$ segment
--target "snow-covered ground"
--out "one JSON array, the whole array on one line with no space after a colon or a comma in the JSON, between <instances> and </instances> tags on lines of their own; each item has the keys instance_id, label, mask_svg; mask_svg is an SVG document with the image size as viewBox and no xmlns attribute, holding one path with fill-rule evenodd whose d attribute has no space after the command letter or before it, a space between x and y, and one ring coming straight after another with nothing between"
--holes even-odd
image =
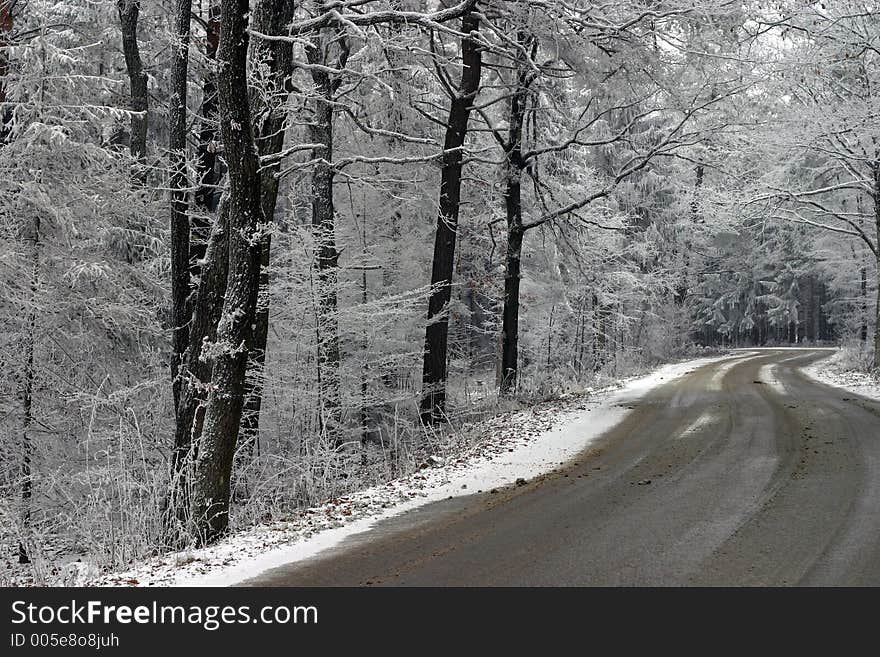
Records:
<instances>
[{"instance_id":1,"label":"snow-covered ground","mask_svg":"<svg viewBox=\"0 0 880 657\"><path fill-rule=\"evenodd\" d=\"M853 393L869 398L880 400L880 380L866 373L846 369L840 364L844 356L844 351L839 351L828 358L819 361L803 369L804 373L819 382L843 388Z\"/></svg>"},{"instance_id":2,"label":"snow-covered ground","mask_svg":"<svg viewBox=\"0 0 880 657\"><path fill-rule=\"evenodd\" d=\"M622 381L616 386L541 404L531 409L503 415L486 421L482 440L467 452L445 461L435 459L413 475L337 499L322 506L305 510L288 520L259 526L232 536L211 547L155 558L124 572L96 575L82 564L72 564L62 583L82 585L192 586L232 586L272 568L317 555L356 534L366 531L378 522L437 500L486 491L543 474L571 459L629 412L628 405L659 385L664 384L708 363L747 357L748 353L697 359L664 366L645 376Z\"/></svg>"}]
</instances>

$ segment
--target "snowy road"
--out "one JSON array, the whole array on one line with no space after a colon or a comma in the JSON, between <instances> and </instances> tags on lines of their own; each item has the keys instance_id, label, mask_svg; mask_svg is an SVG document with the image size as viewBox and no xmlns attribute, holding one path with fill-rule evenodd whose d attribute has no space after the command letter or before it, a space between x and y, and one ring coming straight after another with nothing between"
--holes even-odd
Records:
<instances>
[{"instance_id":1,"label":"snowy road","mask_svg":"<svg viewBox=\"0 0 880 657\"><path fill-rule=\"evenodd\" d=\"M648 393L623 420L567 465L523 485L435 503L385 521L318 557L265 572L250 585L477 585L880 584L880 403L814 382L798 369L829 354L821 351L762 351L738 360L711 363Z\"/></svg>"}]
</instances>

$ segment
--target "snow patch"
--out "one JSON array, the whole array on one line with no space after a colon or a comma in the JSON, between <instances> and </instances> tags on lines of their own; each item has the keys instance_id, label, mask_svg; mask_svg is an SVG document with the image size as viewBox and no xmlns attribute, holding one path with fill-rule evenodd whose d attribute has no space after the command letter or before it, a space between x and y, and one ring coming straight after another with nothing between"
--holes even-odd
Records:
<instances>
[{"instance_id":1,"label":"snow patch","mask_svg":"<svg viewBox=\"0 0 880 657\"><path fill-rule=\"evenodd\" d=\"M839 364L841 353L840 351L830 358L820 360L802 369L802 372L812 379L824 384L842 388L848 391L870 399L880 400L880 381L877 376L862 372L844 369Z\"/></svg>"},{"instance_id":2,"label":"snow patch","mask_svg":"<svg viewBox=\"0 0 880 657\"><path fill-rule=\"evenodd\" d=\"M550 408L537 408L509 414L488 429L486 437L472 453L436 461L407 477L368 489L301 512L289 520L256 527L234 535L211 547L156 558L124 572L104 575L91 581L91 585L186 586L225 586L240 583L271 569L315 556L354 535L368 530L379 522L432 502L487 491L546 473L577 456L592 442L623 419L631 411L631 404L655 388L690 373L703 366L731 358L721 356L698 359L664 366L645 376L625 381L621 385L593 392L590 396L567 396Z\"/></svg>"},{"instance_id":3,"label":"snow patch","mask_svg":"<svg viewBox=\"0 0 880 657\"><path fill-rule=\"evenodd\" d=\"M678 436L679 440L692 435L696 433L703 428L712 424L717 420L717 415L710 412L704 412L684 429Z\"/></svg>"},{"instance_id":4,"label":"snow patch","mask_svg":"<svg viewBox=\"0 0 880 657\"><path fill-rule=\"evenodd\" d=\"M777 375L777 368L779 363L773 363L761 367L758 374L758 380L763 383L770 386L781 394L786 394L786 389L784 385L779 379ZM779 362L785 362L789 358Z\"/></svg>"}]
</instances>

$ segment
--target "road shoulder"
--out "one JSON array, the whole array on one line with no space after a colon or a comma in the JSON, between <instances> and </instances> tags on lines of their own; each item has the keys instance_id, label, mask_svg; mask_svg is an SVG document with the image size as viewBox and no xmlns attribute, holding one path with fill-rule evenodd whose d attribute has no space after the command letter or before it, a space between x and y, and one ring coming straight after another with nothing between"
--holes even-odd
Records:
<instances>
[{"instance_id":1,"label":"road shoulder","mask_svg":"<svg viewBox=\"0 0 880 657\"><path fill-rule=\"evenodd\" d=\"M846 369L841 366L842 351L837 351L828 358L822 359L800 370L810 378L820 383L836 387L867 398L880 401L880 381L866 373Z\"/></svg>"},{"instance_id":2,"label":"road shoulder","mask_svg":"<svg viewBox=\"0 0 880 657\"><path fill-rule=\"evenodd\" d=\"M139 564L126 571L85 579L89 586L229 586L251 579L270 569L311 558L386 520L433 502L477 493L527 480L550 471L574 457L630 413L630 405L659 386L678 379L705 365L745 357L741 353L696 359L663 366L644 376L624 380L615 386L540 404L533 408L496 417L486 423L485 437L467 452L445 459L438 458L412 475L333 500L321 506L303 510L288 519L259 526L234 534L211 547L166 555Z\"/></svg>"}]
</instances>

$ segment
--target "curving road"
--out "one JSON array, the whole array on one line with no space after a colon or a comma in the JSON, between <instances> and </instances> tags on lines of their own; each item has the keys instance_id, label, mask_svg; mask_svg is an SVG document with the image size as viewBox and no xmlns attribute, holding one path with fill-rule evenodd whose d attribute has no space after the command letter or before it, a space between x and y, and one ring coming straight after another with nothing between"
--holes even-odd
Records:
<instances>
[{"instance_id":1,"label":"curving road","mask_svg":"<svg viewBox=\"0 0 880 657\"><path fill-rule=\"evenodd\" d=\"M635 404L634 410L570 464L525 485L435 504L386 522L323 556L268 572L248 584L286 586L347 585L880 585L880 403L815 383L797 370L829 353L806 349L751 352L736 360L710 364L654 390Z\"/></svg>"}]
</instances>

